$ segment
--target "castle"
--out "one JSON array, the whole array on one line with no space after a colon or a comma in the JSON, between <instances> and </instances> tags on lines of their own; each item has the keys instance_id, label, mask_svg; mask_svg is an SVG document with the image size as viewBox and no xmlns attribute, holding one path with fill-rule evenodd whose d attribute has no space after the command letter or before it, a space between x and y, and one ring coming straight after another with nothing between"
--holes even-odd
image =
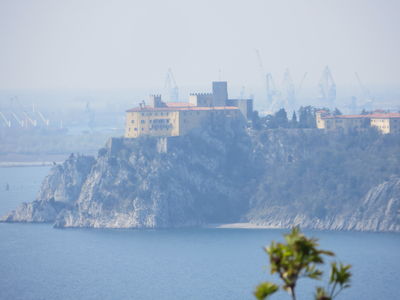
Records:
<instances>
[{"instance_id":1,"label":"castle","mask_svg":"<svg viewBox=\"0 0 400 300\"><path fill-rule=\"evenodd\" d=\"M125 138L136 138L143 135L160 137L177 136L185 135L194 128L199 128L208 118L231 119L242 119L246 120L250 119L253 111L253 99L228 99L227 82L223 81L212 82L212 93L194 93L189 95L189 102L163 102L160 95L151 95L149 98L149 103L142 102L139 106L126 111Z\"/></svg>"},{"instance_id":2,"label":"castle","mask_svg":"<svg viewBox=\"0 0 400 300\"><path fill-rule=\"evenodd\" d=\"M356 130L361 130L369 127L373 127L377 128L380 132L384 134L393 133L400 133L400 113L376 113L361 115L331 115L327 112L323 110L316 112L316 122L317 128L321 129L330 130L341 130L345 131Z\"/></svg>"}]
</instances>

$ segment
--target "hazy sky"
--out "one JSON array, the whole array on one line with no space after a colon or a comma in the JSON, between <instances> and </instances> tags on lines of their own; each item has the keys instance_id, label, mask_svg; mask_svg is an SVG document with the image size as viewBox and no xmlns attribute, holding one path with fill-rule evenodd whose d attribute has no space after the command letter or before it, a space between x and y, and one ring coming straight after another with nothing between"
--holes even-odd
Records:
<instances>
[{"instance_id":1,"label":"hazy sky","mask_svg":"<svg viewBox=\"0 0 400 300\"><path fill-rule=\"evenodd\" d=\"M179 85L208 85L209 81L217 79L221 70L222 78L234 85L261 85L261 77L255 50L260 50L265 69L273 73L279 83L285 69L289 68L296 82L300 81L304 72L308 72L308 85L316 84L325 65L330 66L338 85L355 83L354 72L358 72L365 83L372 85L392 85L400 87L400 23L399 18L400 0L372 1L281 1L241 1L237 0L221 1L177 1L68 0L63 1L45 0L28 1L24 0L0 0L0 89L31 88L47 89L68 88L102 88L106 89L160 86L164 84L166 70L171 67Z\"/></svg>"}]
</instances>

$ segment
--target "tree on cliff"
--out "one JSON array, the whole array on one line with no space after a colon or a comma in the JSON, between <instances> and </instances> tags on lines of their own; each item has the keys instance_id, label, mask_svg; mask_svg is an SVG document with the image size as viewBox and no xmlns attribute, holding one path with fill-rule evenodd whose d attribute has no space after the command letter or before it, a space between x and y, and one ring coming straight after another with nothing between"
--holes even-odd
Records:
<instances>
[{"instance_id":1,"label":"tree on cliff","mask_svg":"<svg viewBox=\"0 0 400 300\"><path fill-rule=\"evenodd\" d=\"M275 115L267 115L269 116L265 117L265 121L266 127L270 129L283 128L288 128L289 124L286 111L283 107L274 114Z\"/></svg>"},{"instance_id":2,"label":"tree on cliff","mask_svg":"<svg viewBox=\"0 0 400 300\"><path fill-rule=\"evenodd\" d=\"M291 233L284 235L287 243L278 243L272 242L270 246L265 249L269 256L271 274L277 274L283 283L281 288L290 294L292 300L296 300L296 288L298 279L303 278L307 278L321 280L323 273L317 266L324 263L322 255L330 256L334 256L334 252L318 249L318 240L314 238L309 238L302 234L299 228L293 228ZM350 287L350 281L351 275L350 271L351 266L332 261L330 275L327 288L317 287L314 297L315 300L332 300L344 289ZM279 290L279 286L271 282L265 282L258 285L254 294L258 300L267 298Z\"/></svg>"},{"instance_id":3,"label":"tree on cliff","mask_svg":"<svg viewBox=\"0 0 400 300\"><path fill-rule=\"evenodd\" d=\"M290 127L293 128L297 128L298 126L297 116L295 111L293 111L292 118L290 122Z\"/></svg>"},{"instance_id":4,"label":"tree on cliff","mask_svg":"<svg viewBox=\"0 0 400 300\"><path fill-rule=\"evenodd\" d=\"M334 108L336 109L333 111L333 115L336 116L342 115L342 113L338 108Z\"/></svg>"},{"instance_id":5,"label":"tree on cliff","mask_svg":"<svg viewBox=\"0 0 400 300\"><path fill-rule=\"evenodd\" d=\"M302 105L299 110L299 128L314 128L316 127L315 114L316 109L312 106L307 106L303 107Z\"/></svg>"}]
</instances>

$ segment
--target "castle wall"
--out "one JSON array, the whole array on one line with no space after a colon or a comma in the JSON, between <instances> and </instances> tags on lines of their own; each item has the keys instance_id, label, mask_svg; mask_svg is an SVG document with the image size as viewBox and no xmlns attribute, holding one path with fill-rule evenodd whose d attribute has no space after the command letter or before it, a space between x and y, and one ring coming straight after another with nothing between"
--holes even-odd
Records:
<instances>
[{"instance_id":1,"label":"castle wall","mask_svg":"<svg viewBox=\"0 0 400 300\"><path fill-rule=\"evenodd\" d=\"M247 121L252 119L253 109L253 100L251 99L229 99L225 102L227 106L231 106L238 107L241 112Z\"/></svg>"},{"instance_id":2,"label":"castle wall","mask_svg":"<svg viewBox=\"0 0 400 300\"><path fill-rule=\"evenodd\" d=\"M202 126L202 122L209 116L213 113L209 110L194 110L192 111L181 111L179 112L180 122L180 135L184 135L188 133L190 131L195 128L198 128Z\"/></svg>"},{"instance_id":3,"label":"castle wall","mask_svg":"<svg viewBox=\"0 0 400 300\"><path fill-rule=\"evenodd\" d=\"M189 95L189 103L193 104L194 106L201 107L210 107L215 106L213 102L214 101L213 94L207 93L194 93Z\"/></svg>"}]
</instances>

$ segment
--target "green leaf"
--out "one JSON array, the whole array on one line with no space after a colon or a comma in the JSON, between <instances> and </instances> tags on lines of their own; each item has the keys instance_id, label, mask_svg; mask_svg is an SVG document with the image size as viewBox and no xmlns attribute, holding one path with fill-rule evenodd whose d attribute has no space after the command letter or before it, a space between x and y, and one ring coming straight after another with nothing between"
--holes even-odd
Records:
<instances>
[{"instance_id":1,"label":"green leaf","mask_svg":"<svg viewBox=\"0 0 400 300\"><path fill-rule=\"evenodd\" d=\"M349 284L351 276L351 272L349 271L351 267L351 265L345 265L341 263L334 262L332 263L331 264L331 271L330 278L329 282L332 284L335 283L339 284L342 288L346 288L350 286Z\"/></svg>"},{"instance_id":2,"label":"green leaf","mask_svg":"<svg viewBox=\"0 0 400 300\"><path fill-rule=\"evenodd\" d=\"M316 290L315 296L315 300L330 300L333 298L331 298L323 287L317 287Z\"/></svg>"},{"instance_id":3,"label":"green leaf","mask_svg":"<svg viewBox=\"0 0 400 300\"><path fill-rule=\"evenodd\" d=\"M254 295L256 298L260 300L265 299L277 291L279 287L275 284L268 282L264 282L257 286L256 291L255 289Z\"/></svg>"}]
</instances>

